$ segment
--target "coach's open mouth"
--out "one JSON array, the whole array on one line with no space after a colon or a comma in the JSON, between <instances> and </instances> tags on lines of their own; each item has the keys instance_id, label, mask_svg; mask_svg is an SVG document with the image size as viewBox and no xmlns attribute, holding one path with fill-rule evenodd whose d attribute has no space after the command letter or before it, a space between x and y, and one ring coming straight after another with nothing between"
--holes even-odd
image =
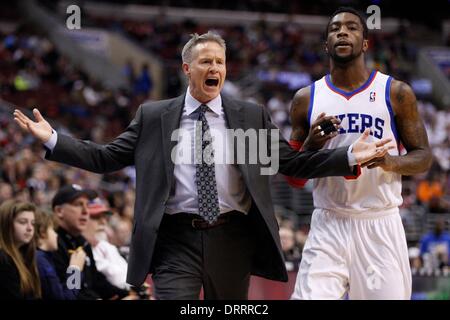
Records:
<instances>
[{"instance_id":1,"label":"coach's open mouth","mask_svg":"<svg viewBox=\"0 0 450 320\"><path fill-rule=\"evenodd\" d=\"M215 78L208 78L205 82L206 85L209 86L214 87L218 86L219 82L219 80Z\"/></svg>"}]
</instances>

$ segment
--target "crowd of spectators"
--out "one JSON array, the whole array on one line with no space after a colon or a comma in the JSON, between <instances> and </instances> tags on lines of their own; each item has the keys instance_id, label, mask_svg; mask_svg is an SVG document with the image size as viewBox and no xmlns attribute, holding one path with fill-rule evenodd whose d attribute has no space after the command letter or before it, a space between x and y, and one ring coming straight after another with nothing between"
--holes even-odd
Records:
<instances>
[{"instance_id":1,"label":"crowd of spectators","mask_svg":"<svg viewBox=\"0 0 450 320\"><path fill-rule=\"evenodd\" d=\"M254 69L280 70L284 71L307 72L314 81L322 76L327 70L325 53L323 47L325 28L322 33L304 30L299 24L288 21L282 24L272 24L263 20L249 25L237 25L215 26L188 20L180 22L169 22L163 14L150 21L139 21L128 19L122 19L118 20L90 15L89 20L92 25L119 32L133 39L143 47L156 54L168 65L179 64L182 44L186 42L190 34L196 32L200 34L212 29L221 34L227 42L227 76L232 80L238 79ZM371 50L367 55L369 65L382 71L404 79L410 76L408 65L404 65L403 61L410 62L414 61L417 53L417 48L408 40L412 34L411 30L401 25L396 33L390 34L374 33L369 36Z\"/></svg>"}]
</instances>

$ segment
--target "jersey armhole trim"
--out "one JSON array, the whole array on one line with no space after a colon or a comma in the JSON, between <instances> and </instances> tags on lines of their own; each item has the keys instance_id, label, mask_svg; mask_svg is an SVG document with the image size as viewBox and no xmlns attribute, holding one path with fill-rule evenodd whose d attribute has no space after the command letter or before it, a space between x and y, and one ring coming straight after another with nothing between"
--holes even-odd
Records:
<instances>
[{"instance_id":1,"label":"jersey armhole trim","mask_svg":"<svg viewBox=\"0 0 450 320\"><path fill-rule=\"evenodd\" d=\"M315 82L313 82L311 86L310 97L310 99L308 109L308 118L307 116L309 126L311 127L312 119L311 119L313 107L314 100L315 88Z\"/></svg>"},{"instance_id":2,"label":"jersey armhole trim","mask_svg":"<svg viewBox=\"0 0 450 320\"><path fill-rule=\"evenodd\" d=\"M391 129L395 137L398 146L400 143L399 138L395 123L394 114L390 99L391 87L391 83L393 78L389 76L386 83L385 92L385 98L386 104L390 117L390 119Z\"/></svg>"}]
</instances>

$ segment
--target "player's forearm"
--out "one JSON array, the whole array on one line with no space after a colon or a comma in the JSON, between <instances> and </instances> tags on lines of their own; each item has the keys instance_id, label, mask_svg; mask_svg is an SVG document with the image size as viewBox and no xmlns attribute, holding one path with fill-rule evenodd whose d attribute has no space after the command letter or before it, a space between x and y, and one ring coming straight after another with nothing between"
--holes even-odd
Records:
<instances>
[{"instance_id":1,"label":"player's forearm","mask_svg":"<svg viewBox=\"0 0 450 320\"><path fill-rule=\"evenodd\" d=\"M391 172L392 171L402 175L413 175L420 174L427 171L431 167L432 161L432 155L429 149L419 149L415 150L409 151L407 155L401 156L392 157L393 164Z\"/></svg>"}]
</instances>

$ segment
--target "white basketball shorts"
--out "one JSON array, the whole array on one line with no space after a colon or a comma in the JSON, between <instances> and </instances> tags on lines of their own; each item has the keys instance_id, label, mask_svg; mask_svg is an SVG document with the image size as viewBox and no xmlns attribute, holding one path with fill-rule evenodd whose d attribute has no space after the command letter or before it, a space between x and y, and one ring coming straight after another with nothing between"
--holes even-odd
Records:
<instances>
[{"instance_id":1,"label":"white basketball shorts","mask_svg":"<svg viewBox=\"0 0 450 320\"><path fill-rule=\"evenodd\" d=\"M382 211L357 214L343 214L321 209L314 210L312 217L310 232L304 248L302 258L293 293L291 299L367 299L371 300L380 299L410 299L412 282L405 234L398 208Z\"/></svg>"}]
</instances>

